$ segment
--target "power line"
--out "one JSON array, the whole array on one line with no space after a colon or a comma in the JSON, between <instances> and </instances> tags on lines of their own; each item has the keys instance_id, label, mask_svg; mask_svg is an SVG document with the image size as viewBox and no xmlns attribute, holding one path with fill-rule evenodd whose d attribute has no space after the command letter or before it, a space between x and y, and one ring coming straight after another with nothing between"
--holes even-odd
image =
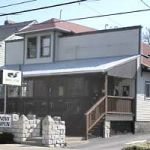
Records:
<instances>
[{"instance_id":1,"label":"power line","mask_svg":"<svg viewBox=\"0 0 150 150\"><path fill-rule=\"evenodd\" d=\"M35 11L45 9L57 7L67 5L78 3L83 2L90 1L88 0L75 0L77 1L72 1L70 2L57 4L49 6L41 7L33 9L31 9L20 11L8 13L0 14L0 18L2 16L14 15L27 12ZM69 19L63 21L71 21L82 20L95 18L99 18L112 16L123 15L127 14L136 13L150 11L150 9L138 9L140 10L129 11L123 12L113 13L109 14L99 15L84 17ZM92 0L95 1L97 0Z\"/></svg>"},{"instance_id":2,"label":"power line","mask_svg":"<svg viewBox=\"0 0 150 150\"><path fill-rule=\"evenodd\" d=\"M77 0L75 1L74 1L63 3L53 5L49 6L42 7L31 9L19 11L8 13L6 13L0 14L0 16L3 16L14 15L27 12L36 11L45 9L57 7L67 5L78 3L84 2L89 0Z\"/></svg>"},{"instance_id":3,"label":"power line","mask_svg":"<svg viewBox=\"0 0 150 150\"><path fill-rule=\"evenodd\" d=\"M86 7L96 12L101 15L104 15L102 13L95 9L90 6L87 5L87 4L83 4L87 6ZM121 24L110 18L107 18L107 19L116 24L121 25Z\"/></svg>"},{"instance_id":4,"label":"power line","mask_svg":"<svg viewBox=\"0 0 150 150\"><path fill-rule=\"evenodd\" d=\"M17 3L14 3L6 5L0 6L0 9L3 8L14 6L23 4L28 3L30 3L38 0L28 0L26 1L21 2Z\"/></svg>"},{"instance_id":5,"label":"power line","mask_svg":"<svg viewBox=\"0 0 150 150\"><path fill-rule=\"evenodd\" d=\"M145 0L140 0L146 7L150 8L150 6L145 2L143 1Z\"/></svg>"},{"instance_id":6,"label":"power line","mask_svg":"<svg viewBox=\"0 0 150 150\"><path fill-rule=\"evenodd\" d=\"M128 11L124 12L114 13L102 15L91 16L85 17L76 18L64 20L67 21L71 21L82 20L95 18L99 18L112 16L123 15L127 14L136 13L150 11L150 9L139 9L141 10ZM1 16L1 15L0 14L0 16Z\"/></svg>"}]
</instances>

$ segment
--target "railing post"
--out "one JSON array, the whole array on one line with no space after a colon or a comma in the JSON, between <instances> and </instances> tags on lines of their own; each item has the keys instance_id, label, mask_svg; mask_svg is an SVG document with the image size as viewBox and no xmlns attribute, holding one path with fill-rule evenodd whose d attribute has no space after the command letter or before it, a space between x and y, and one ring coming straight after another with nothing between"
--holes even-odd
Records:
<instances>
[{"instance_id":1,"label":"railing post","mask_svg":"<svg viewBox=\"0 0 150 150\"><path fill-rule=\"evenodd\" d=\"M105 77L105 98L106 96L105 101L105 113L107 113L108 109L108 76L106 72Z\"/></svg>"},{"instance_id":2,"label":"railing post","mask_svg":"<svg viewBox=\"0 0 150 150\"><path fill-rule=\"evenodd\" d=\"M88 117L89 116L85 115L86 119L86 133L85 140L88 140L88 130L89 122Z\"/></svg>"}]
</instances>

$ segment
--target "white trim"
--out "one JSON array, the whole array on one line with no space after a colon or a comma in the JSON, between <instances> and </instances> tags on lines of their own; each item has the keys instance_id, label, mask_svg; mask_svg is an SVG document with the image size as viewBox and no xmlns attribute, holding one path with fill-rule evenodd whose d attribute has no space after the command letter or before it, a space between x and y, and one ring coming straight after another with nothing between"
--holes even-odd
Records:
<instances>
[{"instance_id":1,"label":"white trim","mask_svg":"<svg viewBox=\"0 0 150 150\"><path fill-rule=\"evenodd\" d=\"M52 28L47 28L34 30L34 29L30 31L28 31L16 33L16 35L20 35L30 33L38 32L50 30L56 30L54 29L66 32L71 32L71 30L64 29L59 27L50 27Z\"/></svg>"},{"instance_id":2,"label":"white trim","mask_svg":"<svg viewBox=\"0 0 150 150\"><path fill-rule=\"evenodd\" d=\"M138 56L131 56L133 57L129 57L118 60L115 60L107 63L107 62L104 64L95 65L91 66L91 63L88 67L88 65L79 67L72 68L68 66L68 68L67 69L67 64L69 64L72 62L70 61L66 61L66 67L66 68L60 66L60 69L58 64L58 67L57 65L51 68L48 66L47 65L47 69L43 70L40 69L40 66L39 69L35 70L34 66L30 69L29 67L29 71L27 70L23 67L23 76L26 77L42 76L55 75L63 75L74 74L91 73L106 72L111 69L120 65L125 64L134 60L138 58ZM89 63L88 60L84 60L87 61L87 65ZM38 63L37 66L39 66L40 65ZM48 65L52 65L54 64L50 64ZM62 62L57 62L60 63ZM86 63L85 61L84 63ZM56 70L55 68L56 66ZM34 69L32 69L33 67Z\"/></svg>"}]
</instances>

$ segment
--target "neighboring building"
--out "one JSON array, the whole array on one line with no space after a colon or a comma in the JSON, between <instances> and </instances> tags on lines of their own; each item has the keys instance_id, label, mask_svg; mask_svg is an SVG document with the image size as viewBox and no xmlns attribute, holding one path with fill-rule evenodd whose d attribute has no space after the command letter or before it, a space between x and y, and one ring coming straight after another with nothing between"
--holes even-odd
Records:
<instances>
[{"instance_id":1,"label":"neighboring building","mask_svg":"<svg viewBox=\"0 0 150 150\"><path fill-rule=\"evenodd\" d=\"M42 23L33 25L30 27L17 33L17 36L25 37L23 39L15 40L7 40L6 45L6 64L5 68L19 70L23 71L23 83L21 88L12 86L8 86L8 95L7 112L10 113L14 112L26 114L30 113L35 114L40 117L44 116L48 114L54 116L61 116L66 122L67 130L67 134L75 135L84 135L104 133L104 137L122 132L124 133L138 131L142 128L146 131L143 121L147 121L148 126L150 121L149 102L143 97L139 97L145 95L144 89L146 84L146 89L150 88L148 82L144 81L150 81L150 78L145 79L141 72L140 53L141 55L141 27L137 26L114 29L104 30L99 31L91 28L55 19L52 19ZM3 106L3 99L1 99L0 106ZM147 91L147 99L150 95ZM1 107L0 111L3 111L3 107ZM96 127L100 127L101 128L97 130ZM140 107L142 101L142 107Z\"/></svg>"},{"instance_id":2,"label":"neighboring building","mask_svg":"<svg viewBox=\"0 0 150 150\"><path fill-rule=\"evenodd\" d=\"M136 109L136 121L137 121L135 125L135 130L140 131L150 131L150 45L143 43L141 45L141 66L139 62L138 66L137 77L137 92Z\"/></svg>"},{"instance_id":3,"label":"neighboring building","mask_svg":"<svg viewBox=\"0 0 150 150\"><path fill-rule=\"evenodd\" d=\"M0 66L3 66L5 63L5 40L11 39L22 38L20 37L15 36L15 32L16 33L19 31L28 27L37 21L28 21L16 23L9 20L6 20L4 23L4 25L1 25L0 28Z\"/></svg>"}]
</instances>

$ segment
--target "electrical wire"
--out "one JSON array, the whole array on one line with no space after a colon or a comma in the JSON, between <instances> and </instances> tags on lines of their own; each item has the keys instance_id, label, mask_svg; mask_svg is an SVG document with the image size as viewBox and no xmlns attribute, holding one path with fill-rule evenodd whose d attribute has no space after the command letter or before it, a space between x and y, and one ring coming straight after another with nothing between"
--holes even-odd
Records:
<instances>
[{"instance_id":1,"label":"electrical wire","mask_svg":"<svg viewBox=\"0 0 150 150\"><path fill-rule=\"evenodd\" d=\"M89 8L90 10L94 11L99 14L102 15L104 15L102 13L88 5L84 3L84 5L87 5L85 7ZM107 18L108 20L114 23L120 25L118 26L123 26L121 24L110 18Z\"/></svg>"},{"instance_id":2,"label":"electrical wire","mask_svg":"<svg viewBox=\"0 0 150 150\"><path fill-rule=\"evenodd\" d=\"M150 11L150 9L138 9L140 10L129 11L123 12L113 13L101 15L90 16L84 17L75 18L71 19L63 20L64 21L71 21L82 20L95 18L99 18L113 16L122 15L135 13L144 12ZM49 6L41 7L39 8L31 9L20 11L8 13L0 14L0 18L2 16L14 15L27 12L35 11L45 9L57 7L67 5L73 4L81 2L85 2L89 0L75 0L77 1L73 1L65 3L57 4Z\"/></svg>"},{"instance_id":3,"label":"electrical wire","mask_svg":"<svg viewBox=\"0 0 150 150\"><path fill-rule=\"evenodd\" d=\"M127 14L138 13L143 12L150 11L150 9L141 9L139 10L130 11L122 12L115 13L100 15L93 16L83 17L70 19L64 20L67 21L71 21L82 20L95 18L99 18L112 16L123 15Z\"/></svg>"},{"instance_id":4,"label":"electrical wire","mask_svg":"<svg viewBox=\"0 0 150 150\"><path fill-rule=\"evenodd\" d=\"M150 6L145 2L143 1L145 0L140 0L146 7L150 8Z\"/></svg>"},{"instance_id":5,"label":"electrical wire","mask_svg":"<svg viewBox=\"0 0 150 150\"><path fill-rule=\"evenodd\" d=\"M78 3L84 2L89 0L77 0L75 1L74 1L63 3L53 5L42 7L31 9L19 11L8 13L6 13L0 14L0 16L16 15L17 14L28 12L36 11L45 9L57 7L62 6L73 4Z\"/></svg>"},{"instance_id":6,"label":"electrical wire","mask_svg":"<svg viewBox=\"0 0 150 150\"><path fill-rule=\"evenodd\" d=\"M0 6L0 9L13 6L19 5L27 3L30 3L38 0L29 0L27 1L20 2L18 3L14 3L6 5Z\"/></svg>"}]
</instances>

